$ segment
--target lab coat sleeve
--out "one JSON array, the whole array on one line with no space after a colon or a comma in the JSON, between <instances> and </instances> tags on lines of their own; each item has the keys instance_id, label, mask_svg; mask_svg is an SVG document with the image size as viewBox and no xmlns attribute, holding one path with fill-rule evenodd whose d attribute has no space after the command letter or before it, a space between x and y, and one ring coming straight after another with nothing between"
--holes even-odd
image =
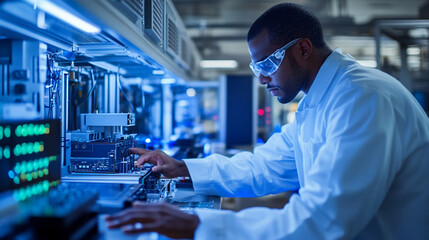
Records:
<instances>
[{"instance_id":1,"label":"lab coat sleeve","mask_svg":"<svg viewBox=\"0 0 429 240\"><path fill-rule=\"evenodd\" d=\"M327 113L328 121L326 142L318 152L306 178L306 184L299 190L299 194L294 194L283 209L253 208L246 209L237 213L229 211L211 210L196 210L201 221L194 238L196 239L351 239L366 226L374 216L388 190L399 167L400 163L396 162L394 156L400 149L394 147L395 132L394 113L392 105L385 97L366 91L358 93L346 90L343 94L330 103L331 111Z\"/></svg>"},{"instance_id":2,"label":"lab coat sleeve","mask_svg":"<svg viewBox=\"0 0 429 240\"><path fill-rule=\"evenodd\" d=\"M299 188L298 180L292 142L290 138L291 132L295 130L292 125L288 125L281 133L276 133L262 146L255 148L254 153L246 152L242 152L229 158L217 154L201 159L184 159L190 173L193 183L194 188L197 193L222 196L228 196L251 197L277 193L289 190L295 190Z\"/></svg>"}]
</instances>

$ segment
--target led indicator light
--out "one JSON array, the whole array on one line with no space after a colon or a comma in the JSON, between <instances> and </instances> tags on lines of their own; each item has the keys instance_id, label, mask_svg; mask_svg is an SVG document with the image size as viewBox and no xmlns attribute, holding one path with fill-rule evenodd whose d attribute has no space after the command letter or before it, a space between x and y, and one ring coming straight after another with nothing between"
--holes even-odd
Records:
<instances>
[{"instance_id":1,"label":"led indicator light","mask_svg":"<svg viewBox=\"0 0 429 240\"><path fill-rule=\"evenodd\" d=\"M34 153L38 153L40 149L40 143L39 142L35 142L33 145L33 151Z\"/></svg>"},{"instance_id":2,"label":"led indicator light","mask_svg":"<svg viewBox=\"0 0 429 240\"><path fill-rule=\"evenodd\" d=\"M30 142L29 144L28 142L27 149L28 154L32 154L33 152L33 143Z\"/></svg>"},{"instance_id":3,"label":"led indicator light","mask_svg":"<svg viewBox=\"0 0 429 240\"><path fill-rule=\"evenodd\" d=\"M16 190L13 192L13 196L16 201L20 201L20 197L19 192L20 191Z\"/></svg>"},{"instance_id":4,"label":"led indicator light","mask_svg":"<svg viewBox=\"0 0 429 240\"><path fill-rule=\"evenodd\" d=\"M20 199L20 201L22 201L26 199L25 189L24 191L23 187L22 190L21 188L19 192L21 193L19 193Z\"/></svg>"},{"instance_id":5,"label":"led indicator light","mask_svg":"<svg viewBox=\"0 0 429 240\"><path fill-rule=\"evenodd\" d=\"M34 125L33 124L29 124L28 127L27 132L28 130L28 136L32 136L34 132Z\"/></svg>"},{"instance_id":6,"label":"led indicator light","mask_svg":"<svg viewBox=\"0 0 429 240\"><path fill-rule=\"evenodd\" d=\"M33 163L33 169L36 170L40 167L39 166L38 160L34 160Z\"/></svg>"},{"instance_id":7,"label":"led indicator light","mask_svg":"<svg viewBox=\"0 0 429 240\"><path fill-rule=\"evenodd\" d=\"M43 180L43 189L44 191L48 191L49 189L49 183L46 179L44 182Z\"/></svg>"},{"instance_id":8,"label":"led indicator light","mask_svg":"<svg viewBox=\"0 0 429 240\"><path fill-rule=\"evenodd\" d=\"M26 173L27 171L27 165L25 160L23 163L22 161L22 173Z\"/></svg>"},{"instance_id":9,"label":"led indicator light","mask_svg":"<svg viewBox=\"0 0 429 240\"><path fill-rule=\"evenodd\" d=\"M44 150L44 144L43 146L44 143L43 142L39 142L40 145L39 152L43 152Z\"/></svg>"},{"instance_id":10,"label":"led indicator light","mask_svg":"<svg viewBox=\"0 0 429 240\"><path fill-rule=\"evenodd\" d=\"M28 125L26 124L24 124L22 128L22 136L25 137L27 136L28 132L27 127L28 129Z\"/></svg>"},{"instance_id":11,"label":"led indicator light","mask_svg":"<svg viewBox=\"0 0 429 240\"><path fill-rule=\"evenodd\" d=\"M45 134L49 134L50 132L50 125L49 124L45 124Z\"/></svg>"},{"instance_id":12,"label":"led indicator light","mask_svg":"<svg viewBox=\"0 0 429 240\"><path fill-rule=\"evenodd\" d=\"M21 137L22 135L22 126L20 125L18 125L15 130L15 134L17 137Z\"/></svg>"},{"instance_id":13,"label":"led indicator light","mask_svg":"<svg viewBox=\"0 0 429 240\"><path fill-rule=\"evenodd\" d=\"M7 159L11 158L10 157L10 150L9 146L6 146L3 151L3 156Z\"/></svg>"},{"instance_id":14,"label":"led indicator light","mask_svg":"<svg viewBox=\"0 0 429 240\"><path fill-rule=\"evenodd\" d=\"M38 161L39 168L43 168L44 166L44 161L41 157Z\"/></svg>"},{"instance_id":15,"label":"led indicator light","mask_svg":"<svg viewBox=\"0 0 429 240\"><path fill-rule=\"evenodd\" d=\"M21 146L21 153L22 155L26 155L27 153L27 143L22 143Z\"/></svg>"},{"instance_id":16,"label":"led indicator light","mask_svg":"<svg viewBox=\"0 0 429 240\"><path fill-rule=\"evenodd\" d=\"M37 189L35 185L34 185L31 187L32 195L36 195L37 193Z\"/></svg>"},{"instance_id":17,"label":"led indicator light","mask_svg":"<svg viewBox=\"0 0 429 240\"><path fill-rule=\"evenodd\" d=\"M15 176L15 174L13 170L9 170L8 175L10 179L13 179Z\"/></svg>"},{"instance_id":18,"label":"led indicator light","mask_svg":"<svg viewBox=\"0 0 429 240\"><path fill-rule=\"evenodd\" d=\"M14 170L16 174L20 174L21 172L21 164L19 163L17 163L14 168Z\"/></svg>"},{"instance_id":19,"label":"led indicator light","mask_svg":"<svg viewBox=\"0 0 429 240\"><path fill-rule=\"evenodd\" d=\"M15 176L13 180L13 181L15 184L19 184L20 182L20 178L17 176Z\"/></svg>"},{"instance_id":20,"label":"led indicator light","mask_svg":"<svg viewBox=\"0 0 429 240\"><path fill-rule=\"evenodd\" d=\"M38 193L42 193L43 191L43 185L44 184L40 183L37 185L38 191Z\"/></svg>"},{"instance_id":21,"label":"led indicator light","mask_svg":"<svg viewBox=\"0 0 429 240\"><path fill-rule=\"evenodd\" d=\"M19 144L15 146L14 151L14 155L16 156L20 156L22 152L21 149L21 144L20 146Z\"/></svg>"},{"instance_id":22,"label":"led indicator light","mask_svg":"<svg viewBox=\"0 0 429 240\"><path fill-rule=\"evenodd\" d=\"M43 135L45 132L45 128L43 124L41 124L40 126L39 124L39 128L38 131L39 135Z\"/></svg>"},{"instance_id":23,"label":"led indicator light","mask_svg":"<svg viewBox=\"0 0 429 240\"><path fill-rule=\"evenodd\" d=\"M33 166L31 162L28 162L27 164L27 168L28 172L32 172L33 170Z\"/></svg>"},{"instance_id":24,"label":"led indicator light","mask_svg":"<svg viewBox=\"0 0 429 240\"><path fill-rule=\"evenodd\" d=\"M4 130L4 134L5 138L9 138L11 135L11 130L10 126L6 126Z\"/></svg>"}]
</instances>

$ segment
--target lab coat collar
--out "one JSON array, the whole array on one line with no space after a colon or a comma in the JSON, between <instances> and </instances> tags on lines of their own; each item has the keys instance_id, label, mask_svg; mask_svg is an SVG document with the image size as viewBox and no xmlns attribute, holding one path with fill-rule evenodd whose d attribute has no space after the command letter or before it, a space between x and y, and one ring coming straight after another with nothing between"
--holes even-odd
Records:
<instances>
[{"instance_id":1,"label":"lab coat collar","mask_svg":"<svg viewBox=\"0 0 429 240\"><path fill-rule=\"evenodd\" d=\"M297 111L301 111L308 108L313 108L317 106L327 90L333 79L342 62L341 59L344 57L341 51L341 49L337 48L331 53L321 66L308 92L301 101L297 110Z\"/></svg>"}]
</instances>

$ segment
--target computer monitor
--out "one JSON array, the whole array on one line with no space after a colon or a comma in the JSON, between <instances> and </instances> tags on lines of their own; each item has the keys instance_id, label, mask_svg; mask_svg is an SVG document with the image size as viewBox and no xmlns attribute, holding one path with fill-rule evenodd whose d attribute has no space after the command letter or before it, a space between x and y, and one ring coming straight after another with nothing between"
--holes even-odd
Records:
<instances>
[{"instance_id":1,"label":"computer monitor","mask_svg":"<svg viewBox=\"0 0 429 240\"><path fill-rule=\"evenodd\" d=\"M0 192L11 190L14 198L18 201L22 201L36 195L44 193L58 184L61 177L61 161L60 157L61 147L60 120L38 120L36 121L14 122L8 122L0 123Z\"/></svg>"}]
</instances>

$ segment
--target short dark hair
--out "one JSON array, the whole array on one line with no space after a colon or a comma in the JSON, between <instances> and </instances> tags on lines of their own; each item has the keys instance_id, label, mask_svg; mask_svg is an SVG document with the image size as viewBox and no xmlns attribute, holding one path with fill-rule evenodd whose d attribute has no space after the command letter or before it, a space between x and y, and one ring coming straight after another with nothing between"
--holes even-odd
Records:
<instances>
[{"instance_id":1,"label":"short dark hair","mask_svg":"<svg viewBox=\"0 0 429 240\"><path fill-rule=\"evenodd\" d=\"M272 7L262 14L253 24L249 30L247 40L249 41L256 37L263 29L267 29L269 33L270 42L280 44L278 45L283 45L296 38L308 38L315 47L321 48L327 46L323 38L323 31L319 19L312 13L301 5L290 3L282 3Z\"/></svg>"}]
</instances>

